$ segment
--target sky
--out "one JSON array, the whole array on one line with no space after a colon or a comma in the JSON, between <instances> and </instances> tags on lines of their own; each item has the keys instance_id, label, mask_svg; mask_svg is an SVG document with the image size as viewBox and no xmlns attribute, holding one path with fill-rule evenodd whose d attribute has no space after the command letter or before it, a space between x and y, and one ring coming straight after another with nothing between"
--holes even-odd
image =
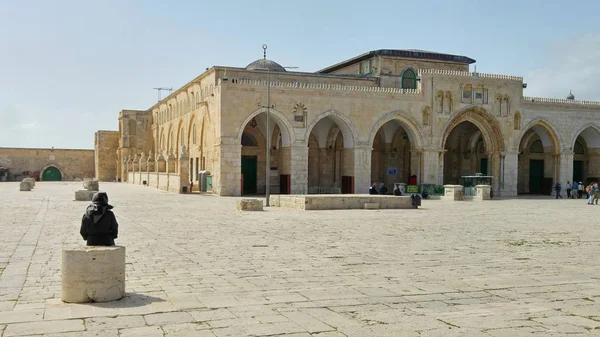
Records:
<instances>
[{"instance_id":1,"label":"sky","mask_svg":"<svg viewBox=\"0 0 600 337\"><path fill-rule=\"evenodd\" d=\"M547 1L529 0L481 1L477 0L431 1L278 0L231 1L77 0L40 0L20 1L0 0L0 147L43 147L92 149L95 130L118 130L118 112L123 109L147 109L157 102L155 87L180 87L213 65L244 67L262 56L262 44L268 44L269 58L285 66L299 67L298 71L312 72L371 50L382 49L420 49L467 56L477 60L477 72L522 76L528 85L524 95L563 98L572 90L578 100L600 100L600 1Z\"/></svg>"}]
</instances>

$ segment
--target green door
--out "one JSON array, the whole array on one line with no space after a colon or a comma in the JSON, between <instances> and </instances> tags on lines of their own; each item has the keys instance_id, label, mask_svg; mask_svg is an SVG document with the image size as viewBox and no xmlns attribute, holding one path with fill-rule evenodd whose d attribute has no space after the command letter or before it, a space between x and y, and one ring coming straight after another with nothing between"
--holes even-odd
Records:
<instances>
[{"instance_id":1,"label":"green door","mask_svg":"<svg viewBox=\"0 0 600 337\"><path fill-rule=\"evenodd\" d=\"M243 195L252 194L256 194L257 190L257 156L242 156L242 163L243 187Z\"/></svg>"},{"instance_id":2,"label":"green door","mask_svg":"<svg viewBox=\"0 0 600 337\"><path fill-rule=\"evenodd\" d=\"M488 159L486 158L482 158L480 161L480 173L481 173L485 176L487 176L488 166Z\"/></svg>"},{"instance_id":3,"label":"green door","mask_svg":"<svg viewBox=\"0 0 600 337\"><path fill-rule=\"evenodd\" d=\"M529 193L534 194L543 194L542 187L542 183L544 176L544 160L530 160L529 175Z\"/></svg>"},{"instance_id":4,"label":"green door","mask_svg":"<svg viewBox=\"0 0 600 337\"><path fill-rule=\"evenodd\" d=\"M584 163L585 162L576 160L577 161L573 161L573 181L582 182L586 183L583 180L583 175Z\"/></svg>"},{"instance_id":5,"label":"green door","mask_svg":"<svg viewBox=\"0 0 600 337\"><path fill-rule=\"evenodd\" d=\"M43 171L41 179L43 181L61 181L62 179L62 175L60 171L56 167L52 166L50 166Z\"/></svg>"}]
</instances>

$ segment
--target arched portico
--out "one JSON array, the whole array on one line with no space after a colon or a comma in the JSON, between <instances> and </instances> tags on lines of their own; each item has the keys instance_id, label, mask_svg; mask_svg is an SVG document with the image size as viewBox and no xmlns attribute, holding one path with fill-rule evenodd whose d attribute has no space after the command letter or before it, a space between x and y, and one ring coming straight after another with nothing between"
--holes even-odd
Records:
<instances>
[{"instance_id":1,"label":"arched portico","mask_svg":"<svg viewBox=\"0 0 600 337\"><path fill-rule=\"evenodd\" d=\"M600 128L597 124L589 123L577 129L571 142L571 148L573 153L572 168L572 181L581 182L586 185L594 181L600 181Z\"/></svg>"},{"instance_id":2,"label":"arched portico","mask_svg":"<svg viewBox=\"0 0 600 337\"><path fill-rule=\"evenodd\" d=\"M369 136L369 143L372 149L371 160L371 183L384 183L391 194L393 183L409 183L410 176L417 176L419 183L422 175L422 159L421 157L423 145L422 135L416 123L407 116L395 111L384 115L373 127Z\"/></svg>"},{"instance_id":3,"label":"arched portico","mask_svg":"<svg viewBox=\"0 0 600 337\"><path fill-rule=\"evenodd\" d=\"M543 194L548 195L552 193L552 189L555 183L560 181L565 185L567 180L572 180L568 171L572 170L572 152L561 153L561 141L558 134L548 121L541 118L537 118L528 123L523 129L518 142L518 178L517 192L523 194Z\"/></svg>"},{"instance_id":4,"label":"arched portico","mask_svg":"<svg viewBox=\"0 0 600 337\"><path fill-rule=\"evenodd\" d=\"M238 131L238 143L240 147L240 178L239 183L241 195L256 194L264 194L268 183L270 187L270 192L274 194L291 194L292 186L293 165L292 160L293 155L292 146L295 140L291 125L282 113L274 109L269 110L269 122L267 127L267 110L261 108L251 113L242 123ZM268 150L270 154L270 162L266 164L266 156ZM270 146L267 150L267 137L270 137ZM269 169L267 174L267 164Z\"/></svg>"},{"instance_id":5,"label":"arched portico","mask_svg":"<svg viewBox=\"0 0 600 337\"><path fill-rule=\"evenodd\" d=\"M308 183L308 193L354 193L356 163L355 158L356 131L348 119L340 113L334 110L329 110L320 115L311 123L307 129L305 138L308 144L308 158L307 163Z\"/></svg>"},{"instance_id":6,"label":"arched portico","mask_svg":"<svg viewBox=\"0 0 600 337\"><path fill-rule=\"evenodd\" d=\"M440 139L440 146L441 150L439 162L443 164L443 170L440 174L442 184L458 184L460 177L481 173L492 177L492 189L495 195L500 195L503 188L504 178L504 161L502 155L506 148L505 140L499 123L491 113L480 107L469 107L459 112L448 122Z\"/></svg>"}]
</instances>

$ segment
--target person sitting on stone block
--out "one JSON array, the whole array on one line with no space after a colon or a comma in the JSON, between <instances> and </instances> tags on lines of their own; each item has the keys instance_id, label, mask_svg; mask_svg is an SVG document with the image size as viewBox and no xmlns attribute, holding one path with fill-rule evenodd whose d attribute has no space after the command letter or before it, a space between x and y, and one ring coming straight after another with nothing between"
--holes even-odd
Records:
<instances>
[{"instance_id":1,"label":"person sitting on stone block","mask_svg":"<svg viewBox=\"0 0 600 337\"><path fill-rule=\"evenodd\" d=\"M115 215L111 210L113 206L108 204L108 195L104 192L96 192L92 198L92 203L87 207L82 219L80 233L84 240L86 240L88 246L115 246L114 238L115 240L118 236L118 224Z\"/></svg>"}]
</instances>

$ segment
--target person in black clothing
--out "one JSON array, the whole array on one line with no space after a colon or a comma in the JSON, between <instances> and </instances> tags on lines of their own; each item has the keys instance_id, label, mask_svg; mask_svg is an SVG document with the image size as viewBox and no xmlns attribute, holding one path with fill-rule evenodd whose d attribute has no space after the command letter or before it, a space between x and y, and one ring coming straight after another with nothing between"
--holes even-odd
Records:
<instances>
[{"instance_id":1,"label":"person in black clothing","mask_svg":"<svg viewBox=\"0 0 600 337\"><path fill-rule=\"evenodd\" d=\"M379 194L377 190L376 183L373 183L369 188L369 194L371 195L375 195Z\"/></svg>"},{"instance_id":2,"label":"person in black clothing","mask_svg":"<svg viewBox=\"0 0 600 337\"><path fill-rule=\"evenodd\" d=\"M80 233L83 239L87 241L87 246L115 246L114 238L115 240L118 236L118 225L114 213L110 210L114 207L108 204L108 195L104 192L96 192L92 198L92 203L87 207L82 219Z\"/></svg>"}]
</instances>

